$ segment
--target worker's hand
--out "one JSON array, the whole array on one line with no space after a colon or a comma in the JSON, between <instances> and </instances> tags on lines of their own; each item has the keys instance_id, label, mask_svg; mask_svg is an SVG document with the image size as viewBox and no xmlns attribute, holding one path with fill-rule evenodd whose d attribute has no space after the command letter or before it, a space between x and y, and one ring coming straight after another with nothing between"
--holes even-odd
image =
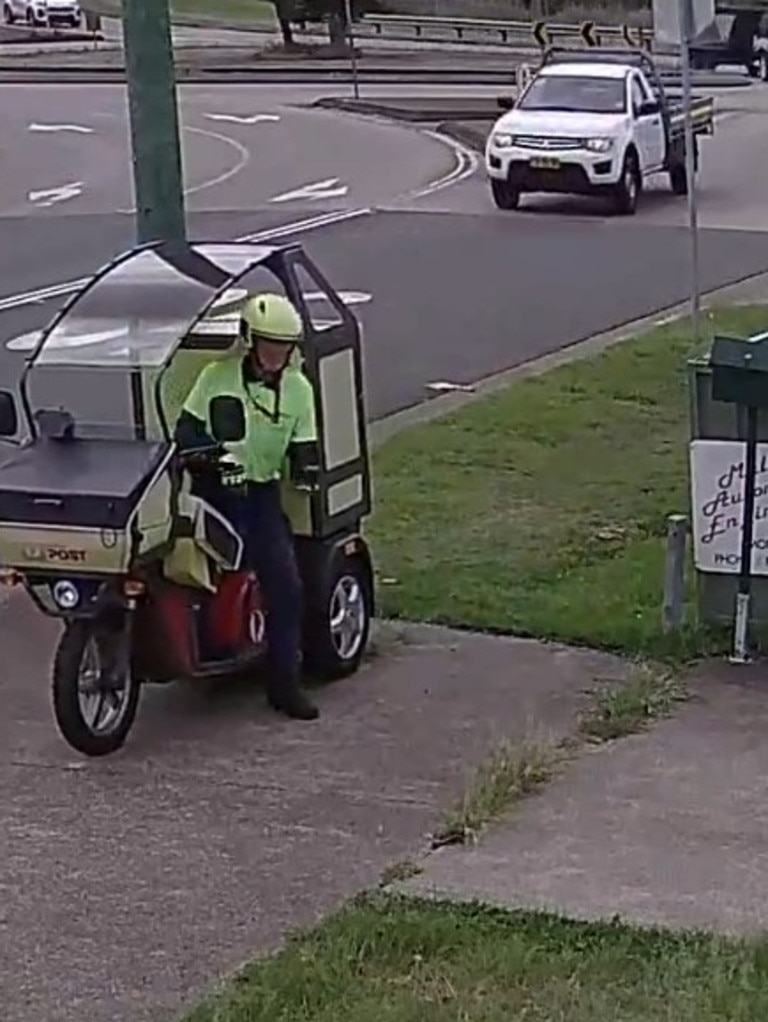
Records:
<instances>
[{"instance_id":1,"label":"worker's hand","mask_svg":"<svg viewBox=\"0 0 768 1022\"><path fill-rule=\"evenodd\" d=\"M245 469L235 458L231 453L225 453L219 460L222 484L228 487L235 487L242 486L245 482Z\"/></svg>"}]
</instances>

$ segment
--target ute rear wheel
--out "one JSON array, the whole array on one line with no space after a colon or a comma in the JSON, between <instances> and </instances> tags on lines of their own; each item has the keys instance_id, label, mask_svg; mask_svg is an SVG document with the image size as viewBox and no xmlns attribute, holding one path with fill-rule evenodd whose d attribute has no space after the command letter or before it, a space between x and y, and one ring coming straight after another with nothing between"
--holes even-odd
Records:
<instances>
[{"instance_id":1,"label":"ute rear wheel","mask_svg":"<svg viewBox=\"0 0 768 1022\"><path fill-rule=\"evenodd\" d=\"M307 595L307 616L304 641L304 668L309 675L322 680L334 680L352 675L358 670L367 649L373 613L373 590L366 560L360 555L349 556L340 554L335 557L331 569L321 583L311 587Z\"/></svg>"},{"instance_id":2,"label":"ute rear wheel","mask_svg":"<svg viewBox=\"0 0 768 1022\"><path fill-rule=\"evenodd\" d=\"M514 210L519 207L520 197L520 191L505 181L491 178L491 191L494 202L497 208L505 210Z\"/></svg>"},{"instance_id":3,"label":"ute rear wheel","mask_svg":"<svg viewBox=\"0 0 768 1022\"><path fill-rule=\"evenodd\" d=\"M112 691L104 691L97 683L108 662L105 639L99 636L93 621L78 620L68 624L59 642L55 655L53 670L53 701L55 718L62 735L70 746L86 756L97 757L111 754L123 746L135 719L140 693L140 685L130 669L126 670Z\"/></svg>"},{"instance_id":4,"label":"ute rear wheel","mask_svg":"<svg viewBox=\"0 0 768 1022\"><path fill-rule=\"evenodd\" d=\"M670 168L669 175L671 188L674 194L680 196L684 196L688 194L688 178L686 166L682 163L677 163Z\"/></svg>"}]
</instances>

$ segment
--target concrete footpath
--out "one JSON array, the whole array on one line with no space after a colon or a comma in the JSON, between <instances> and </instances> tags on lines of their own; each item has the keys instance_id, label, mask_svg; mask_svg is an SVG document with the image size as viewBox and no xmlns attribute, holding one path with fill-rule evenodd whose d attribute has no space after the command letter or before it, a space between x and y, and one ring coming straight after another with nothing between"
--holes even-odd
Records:
<instances>
[{"instance_id":1,"label":"concrete footpath","mask_svg":"<svg viewBox=\"0 0 768 1022\"><path fill-rule=\"evenodd\" d=\"M613 657L530 642L476 636L429 628L385 631L377 653L357 677L320 690L321 721L308 725L280 720L265 710L263 696L250 686L207 688L184 685L146 690L133 739L122 753L106 761L84 761L63 745L56 732L49 705L49 663L57 626L35 612L24 598L15 597L0 610L0 695L2 702L0 761L0 1016L5 1022L146 1022L170 1018L214 980L258 954L275 949L289 929L311 923L361 889L378 884L386 868L423 851L442 811L461 793L472 769L500 739L561 738L571 732L588 688L623 677L626 667Z\"/></svg>"},{"instance_id":2,"label":"concrete footpath","mask_svg":"<svg viewBox=\"0 0 768 1022\"><path fill-rule=\"evenodd\" d=\"M588 920L607 920L617 915L636 924L713 930L721 933L750 935L768 930L768 667L764 664L735 668L722 662L692 680L693 699L671 718L656 724L649 732L624 739L581 756L557 781L519 807L507 823L498 827L474 849L443 849L427 858L423 874L401 886L410 893L489 902L507 907L549 910Z\"/></svg>"}]
</instances>

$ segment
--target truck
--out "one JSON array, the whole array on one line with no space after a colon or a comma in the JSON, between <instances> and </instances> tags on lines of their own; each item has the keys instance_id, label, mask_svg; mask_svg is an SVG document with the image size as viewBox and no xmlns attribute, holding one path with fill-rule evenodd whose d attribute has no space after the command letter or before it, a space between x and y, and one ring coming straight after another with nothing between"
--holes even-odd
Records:
<instances>
[{"instance_id":1,"label":"truck","mask_svg":"<svg viewBox=\"0 0 768 1022\"><path fill-rule=\"evenodd\" d=\"M766 47L765 27L768 22L768 7L765 3L759 4L719 4L714 22L698 35L689 46L690 63L694 70L712 71L721 66L742 66L750 77L761 77L765 62L761 59Z\"/></svg>"},{"instance_id":2,"label":"truck","mask_svg":"<svg viewBox=\"0 0 768 1022\"><path fill-rule=\"evenodd\" d=\"M552 48L516 98L500 96L497 104L504 112L492 127L486 144L485 164L494 203L501 210L517 209L523 194L536 192L603 196L609 198L615 214L634 215L645 182L653 174L666 173L673 193L684 197L689 191L685 139L685 113L682 101L670 99L651 56L642 50L600 50L599 54L571 49ZM694 135L694 166L698 166L698 137L714 133L714 99L707 97L693 99L690 112Z\"/></svg>"}]
</instances>

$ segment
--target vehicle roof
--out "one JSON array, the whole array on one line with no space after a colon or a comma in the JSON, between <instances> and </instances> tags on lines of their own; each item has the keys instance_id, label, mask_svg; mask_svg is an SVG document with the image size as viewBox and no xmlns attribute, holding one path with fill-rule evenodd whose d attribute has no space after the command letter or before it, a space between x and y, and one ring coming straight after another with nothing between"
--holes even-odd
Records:
<instances>
[{"instance_id":1,"label":"vehicle roof","mask_svg":"<svg viewBox=\"0 0 768 1022\"><path fill-rule=\"evenodd\" d=\"M538 73L543 76L561 76L592 77L612 79L622 79L633 69L632 65L626 64L602 62L584 62L580 61L571 63L565 62L552 64L545 67Z\"/></svg>"},{"instance_id":2,"label":"vehicle roof","mask_svg":"<svg viewBox=\"0 0 768 1022\"><path fill-rule=\"evenodd\" d=\"M119 346L125 366L135 357L144 365L159 365L166 361L201 317L224 317L240 306L245 293L236 284L251 271L271 260L282 248L238 242L197 242L178 245L163 243L139 247L122 254L93 277L42 333L40 342L31 358L32 362L68 364L70 352L82 344L97 354L96 348L101 348L109 366L121 365L115 350Z\"/></svg>"}]
</instances>

